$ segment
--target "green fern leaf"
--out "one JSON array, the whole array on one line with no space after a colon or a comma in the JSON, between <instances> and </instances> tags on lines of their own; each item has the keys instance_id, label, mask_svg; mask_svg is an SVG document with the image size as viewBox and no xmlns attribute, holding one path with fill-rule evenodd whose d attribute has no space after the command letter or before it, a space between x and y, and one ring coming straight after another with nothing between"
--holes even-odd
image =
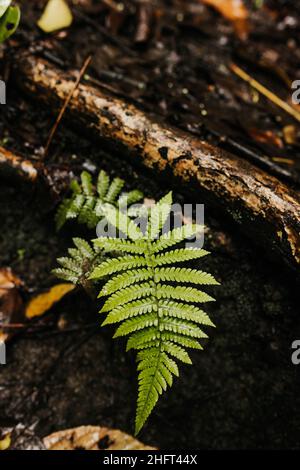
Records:
<instances>
[{"instance_id":1,"label":"green fern leaf","mask_svg":"<svg viewBox=\"0 0 300 470\"><path fill-rule=\"evenodd\" d=\"M146 344L150 341L156 341L156 339L159 343L160 338L160 334L156 327L151 327L153 328L148 328L141 331L136 332L130 336L130 337L127 342L127 351L131 349L134 349L141 346Z\"/></svg>"},{"instance_id":2,"label":"green fern leaf","mask_svg":"<svg viewBox=\"0 0 300 470\"><path fill-rule=\"evenodd\" d=\"M125 336L130 334L134 332L148 327L157 326L158 320L157 321L157 316L155 313L151 312L142 316L132 318L122 323L122 325L117 329L115 333L114 338L121 336Z\"/></svg>"},{"instance_id":3,"label":"green fern leaf","mask_svg":"<svg viewBox=\"0 0 300 470\"><path fill-rule=\"evenodd\" d=\"M145 235L127 216L111 206L105 209L107 220L123 234L127 235L127 239L109 238L100 238L94 242L96 246L108 251L112 257L96 267L89 278L100 279L109 276L98 297L108 296L101 310L101 314L108 314L102 325L118 324L114 337L128 336L127 350L133 349L137 350L139 392L137 404L136 433L142 428L152 411L159 397L173 382L173 376L179 376L177 361L192 364L187 349L202 349L200 341L208 336L201 328L214 325L207 314L197 305L214 300L210 295L199 290L197 286L218 284L214 277L208 273L187 267L173 267L174 264L198 259L208 254L206 250L195 248L173 248L177 243L181 243L187 238L196 237L201 227L190 224L170 231L165 234L160 234L170 214L172 197L170 192L148 214L148 227ZM112 255L119 251L125 253L123 257Z\"/></svg>"},{"instance_id":4,"label":"green fern leaf","mask_svg":"<svg viewBox=\"0 0 300 470\"><path fill-rule=\"evenodd\" d=\"M213 301L215 300L207 294L196 289L191 287L177 286L175 287L167 285L157 284L157 288L156 293L158 299L177 299L182 300L188 302L195 302L199 303Z\"/></svg>"},{"instance_id":5,"label":"green fern leaf","mask_svg":"<svg viewBox=\"0 0 300 470\"><path fill-rule=\"evenodd\" d=\"M107 312L120 305L142 298L146 297L150 297L154 292L154 288L151 284L147 283L142 284L130 286L120 291L113 294L105 303L101 311L102 312Z\"/></svg>"},{"instance_id":6,"label":"green fern leaf","mask_svg":"<svg viewBox=\"0 0 300 470\"><path fill-rule=\"evenodd\" d=\"M102 261L103 257L103 252L94 249L84 240L80 238L74 238L73 242L76 248L69 248L68 252L69 256L67 257L58 258L57 262L63 267L52 270L52 273L57 277L61 279L66 280L75 284L86 286L89 276L95 265Z\"/></svg>"},{"instance_id":7,"label":"green fern leaf","mask_svg":"<svg viewBox=\"0 0 300 470\"><path fill-rule=\"evenodd\" d=\"M131 240L139 240L143 238L143 234L137 225L123 212L118 210L114 207L110 205L107 205L104 210L105 217L110 224L118 229Z\"/></svg>"},{"instance_id":8,"label":"green fern leaf","mask_svg":"<svg viewBox=\"0 0 300 470\"><path fill-rule=\"evenodd\" d=\"M105 171L101 170L99 173L97 183L97 191L100 197L100 200L104 200L108 190L110 181L109 177Z\"/></svg>"},{"instance_id":9,"label":"green fern leaf","mask_svg":"<svg viewBox=\"0 0 300 470\"><path fill-rule=\"evenodd\" d=\"M187 224L176 228L162 235L153 245L151 249L152 253L156 253L181 242L187 239L193 238L203 231L203 227L199 225L193 224Z\"/></svg>"},{"instance_id":10,"label":"green fern leaf","mask_svg":"<svg viewBox=\"0 0 300 470\"><path fill-rule=\"evenodd\" d=\"M211 274L193 269L187 268L178 268L172 267L170 268L163 268L155 269L155 277L157 281L167 281L176 282L189 283L203 285L220 285Z\"/></svg>"},{"instance_id":11,"label":"green fern leaf","mask_svg":"<svg viewBox=\"0 0 300 470\"><path fill-rule=\"evenodd\" d=\"M79 278L77 274L72 271L69 270L64 268L56 268L51 271L57 278L68 281L74 284L77 284Z\"/></svg>"},{"instance_id":12,"label":"green fern leaf","mask_svg":"<svg viewBox=\"0 0 300 470\"><path fill-rule=\"evenodd\" d=\"M117 273L121 271L127 270L143 266L147 266L147 261L144 257L140 256L124 256L122 257L109 259L104 262L99 266L96 267L90 276L90 279L99 279L112 274Z\"/></svg>"},{"instance_id":13,"label":"green fern leaf","mask_svg":"<svg viewBox=\"0 0 300 470\"><path fill-rule=\"evenodd\" d=\"M86 225L90 229L95 228L99 222L105 217L105 210L106 206L116 206L114 207L126 206L126 201L128 206L142 200L143 195L140 191L134 190L128 193L121 193L124 183L120 178L115 178L111 183L107 174L102 169L99 173L95 189L91 174L86 171L81 172L80 183L75 180L72 181L70 186L71 196L62 201L57 211L56 218L56 225L58 230L62 228L68 219L77 219L78 223Z\"/></svg>"},{"instance_id":14,"label":"green fern leaf","mask_svg":"<svg viewBox=\"0 0 300 470\"><path fill-rule=\"evenodd\" d=\"M188 364L192 364L192 362L187 352L181 347L171 342L165 341L163 347L163 351L165 351L177 359L184 363Z\"/></svg>"},{"instance_id":15,"label":"green fern leaf","mask_svg":"<svg viewBox=\"0 0 300 470\"><path fill-rule=\"evenodd\" d=\"M83 206L84 206L85 200L85 196L82 194L76 194L70 201L69 209L68 210L66 215L66 219L72 219L78 217Z\"/></svg>"},{"instance_id":16,"label":"green fern leaf","mask_svg":"<svg viewBox=\"0 0 300 470\"><path fill-rule=\"evenodd\" d=\"M68 269L68 270L78 274L81 274L82 270L82 267L78 265L78 263L77 261L72 259L73 258L65 257L61 257L63 258L58 258L57 261L62 267Z\"/></svg>"},{"instance_id":17,"label":"green fern leaf","mask_svg":"<svg viewBox=\"0 0 300 470\"><path fill-rule=\"evenodd\" d=\"M154 304L151 300L147 302L143 300L138 300L126 304L122 306L112 309L106 318L102 325L117 323L121 322L129 318L151 312L154 308Z\"/></svg>"},{"instance_id":18,"label":"green fern leaf","mask_svg":"<svg viewBox=\"0 0 300 470\"><path fill-rule=\"evenodd\" d=\"M111 294L119 290L129 286L133 284L148 280L148 279L152 278L153 275L150 270L146 269L139 269L128 273L126 272L116 276L106 283L105 286L100 293L100 296L106 296Z\"/></svg>"},{"instance_id":19,"label":"green fern leaf","mask_svg":"<svg viewBox=\"0 0 300 470\"><path fill-rule=\"evenodd\" d=\"M156 259L156 264L159 265L174 264L178 262L183 262L192 260L200 258L205 256L210 253L202 249L192 248L180 248L182 249L177 249L166 253L157 255L155 259Z\"/></svg>"},{"instance_id":20,"label":"green fern leaf","mask_svg":"<svg viewBox=\"0 0 300 470\"><path fill-rule=\"evenodd\" d=\"M57 210L55 217L55 221L57 229L58 230L60 230L63 226L65 223L67 219L67 215L69 211L72 200L70 199L65 199L60 205Z\"/></svg>"},{"instance_id":21,"label":"green fern leaf","mask_svg":"<svg viewBox=\"0 0 300 470\"><path fill-rule=\"evenodd\" d=\"M198 349L202 350L203 349L201 345L197 340L178 334L167 332L165 332L161 334L163 344L166 341L171 341L185 347L194 349Z\"/></svg>"},{"instance_id":22,"label":"green fern leaf","mask_svg":"<svg viewBox=\"0 0 300 470\"><path fill-rule=\"evenodd\" d=\"M212 322L209 317L204 311L193 305L175 302L176 301L171 301L160 301L160 306L162 315L170 317L180 318L184 318L193 322L205 325L214 327L215 326Z\"/></svg>"},{"instance_id":23,"label":"green fern leaf","mask_svg":"<svg viewBox=\"0 0 300 470\"><path fill-rule=\"evenodd\" d=\"M93 196L94 192L93 187L92 178L91 174L86 171L83 171L81 174L81 183L83 192L87 197Z\"/></svg>"},{"instance_id":24,"label":"green fern leaf","mask_svg":"<svg viewBox=\"0 0 300 470\"><path fill-rule=\"evenodd\" d=\"M94 245L103 248L107 251L112 251L129 253L138 254L143 254L145 250L146 242L143 240L136 241L135 243L125 239L116 239L104 237L100 237L94 241Z\"/></svg>"},{"instance_id":25,"label":"green fern leaf","mask_svg":"<svg viewBox=\"0 0 300 470\"><path fill-rule=\"evenodd\" d=\"M169 216L171 210L172 198L172 193L170 192L165 196L152 208L151 208L149 221L148 226L148 237L152 240L156 239L156 238L165 224Z\"/></svg>"},{"instance_id":26,"label":"green fern leaf","mask_svg":"<svg viewBox=\"0 0 300 470\"><path fill-rule=\"evenodd\" d=\"M108 189L107 193L105 197L106 202L110 203L110 204L114 203L120 194L124 185L124 181L123 180L119 178L115 178Z\"/></svg>"},{"instance_id":27,"label":"green fern leaf","mask_svg":"<svg viewBox=\"0 0 300 470\"><path fill-rule=\"evenodd\" d=\"M79 251L82 255L84 257L89 259L94 257L95 253L91 246L90 246L88 242L83 239L79 238L74 238L73 241L75 245Z\"/></svg>"},{"instance_id":28,"label":"green fern leaf","mask_svg":"<svg viewBox=\"0 0 300 470\"><path fill-rule=\"evenodd\" d=\"M118 205L119 209L121 209L127 206L128 207L141 201L143 197L143 193L141 191L137 190L133 190L128 193L122 193L118 200Z\"/></svg>"}]
</instances>

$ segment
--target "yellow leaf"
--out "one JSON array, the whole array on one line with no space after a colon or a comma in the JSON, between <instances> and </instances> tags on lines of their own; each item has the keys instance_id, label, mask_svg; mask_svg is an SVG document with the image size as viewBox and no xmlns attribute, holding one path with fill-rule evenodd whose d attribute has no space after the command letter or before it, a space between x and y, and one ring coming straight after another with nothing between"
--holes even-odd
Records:
<instances>
[{"instance_id":1,"label":"yellow leaf","mask_svg":"<svg viewBox=\"0 0 300 470\"><path fill-rule=\"evenodd\" d=\"M69 27L72 23L73 19L72 13L68 5L65 0L49 0L43 13L37 24L44 32L49 33L61 29Z\"/></svg>"},{"instance_id":2,"label":"yellow leaf","mask_svg":"<svg viewBox=\"0 0 300 470\"><path fill-rule=\"evenodd\" d=\"M246 7L243 0L201 0L202 2L216 9L225 18L233 23L237 34L241 39L246 39L249 31L249 26L247 21L249 16L249 12Z\"/></svg>"},{"instance_id":3,"label":"yellow leaf","mask_svg":"<svg viewBox=\"0 0 300 470\"><path fill-rule=\"evenodd\" d=\"M76 286L72 284L68 283L59 284L54 286L47 291L38 295L29 302L26 308L25 314L27 318L31 318L42 315L52 307L56 303L62 299L66 294L73 290Z\"/></svg>"},{"instance_id":4,"label":"yellow leaf","mask_svg":"<svg viewBox=\"0 0 300 470\"><path fill-rule=\"evenodd\" d=\"M11 438L9 434L8 434L1 440L0 441L0 451L2 451L6 450L10 447L11 443Z\"/></svg>"}]
</instances>

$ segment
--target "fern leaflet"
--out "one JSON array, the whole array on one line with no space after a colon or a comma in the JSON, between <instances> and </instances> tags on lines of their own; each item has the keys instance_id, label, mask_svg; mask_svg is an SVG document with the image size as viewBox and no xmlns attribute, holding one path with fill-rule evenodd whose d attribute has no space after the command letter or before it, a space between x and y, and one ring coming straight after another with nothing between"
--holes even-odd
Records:
<instances>
[{"instance_id":1,"label":"fern leaflet","mask_svg":"<svg viewBox=\"0 0 300 470\"><path fill-rule=\"evenodd\" d=\"M73 284L85 286L88 282L88 279L91 273L99 262L103 261L104 257L103 251L96 247L93 249L88 242L80 238L73 238L74 247L68 249L69 256L58 258L57 261L60 266L51 272L59 278L73 283Z\"/></svg>"}]
</instances>

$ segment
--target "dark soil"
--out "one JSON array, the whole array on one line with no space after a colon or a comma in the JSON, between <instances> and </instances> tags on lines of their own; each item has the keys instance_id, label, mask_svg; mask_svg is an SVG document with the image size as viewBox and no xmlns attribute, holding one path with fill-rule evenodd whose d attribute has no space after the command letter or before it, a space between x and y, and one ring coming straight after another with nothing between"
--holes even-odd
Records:
<instances>
[{"instance_id":1,"label":"dark soil","mask_svg":"<svg viewBox=\"0 0 300 470\"><path fill-rule=\"evenodd\" d=\"M223 285L209 290L218 300L207 308L217 328L212 331L203 352L193 352L193 367L182 367L181 377L161 400L140 437L145 443L165 448L300 448L300 383L298 369L291 362L291 342L300 338L299 289L294 280L269 261L231 226L211 212L206 212L207 233L205 247L213 253L201 262L201 267L213 273ZM84 424L107 425L132 433L135 409L136 391L134 355L124 353L124 343L111 340L111 331L99 327L97 307L83 292L77 292L64 299L43 318L33 323L31 330L17 335L10 341L6 366L0 368L0 426L10 420L28 425L36 423L36 434L43 436L57 430ZM72 236L79 231L70 224L62 233L56 234L53 219L54 209L32 190L0 179L0 266L10 266L25 283L25 297L56 282L49 271L55 266L55 258L64 254ZM62 125L51 147L51 158L48 165L60 172L78 175L84 167L95 173L101 168L125 179L129 188L140 187L148 197L157 198L171 188L171 183L158 181L153 176L133 167L119 155L109 155L102 149ZM7 104L0 118L0 130L7 146L35 160L39 158L53 119L48 110L40 109L11 88ZM192 113L173 113L172 100L163 88L161 94L167 105L167 119L177 116L180 125L186 126ZM199 202L194 194L183 193L177 185L174 195L179 202ZM65 44L74 45L71 29L66 39L56 38L61 43L60 50L55 44L55 55L61 59ZM153 94L164 80L149 75ZM89 44L104 47L94 29ZM193 40L199 33L196 28L182 28ZM86 52L78 45L78 66ZM131 97L145 105L147 97L140 95ZM214 41L214 34L201 35L204 40ZM254 108L253 117L257 129L260 125ZM143 59L149 62L150 47ZM135 67L131 78L139 79ZM126 77L130 76L126 68L121 70ZM187 80L193 78L181 69ZM284 2L292 9L295 2ZM286 148L294 157L295 149ZM232 129L230 121L224 132ZM48 49L53 53L52 40ZM148 78L141 72L143 82ZM181 96L180 104L186 103Z\"/></svg>"}]
</instances>

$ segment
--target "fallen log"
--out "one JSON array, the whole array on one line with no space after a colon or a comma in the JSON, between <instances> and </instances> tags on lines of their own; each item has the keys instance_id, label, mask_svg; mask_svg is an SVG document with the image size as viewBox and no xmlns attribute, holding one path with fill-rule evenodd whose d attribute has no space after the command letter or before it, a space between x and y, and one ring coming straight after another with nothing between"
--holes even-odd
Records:
<instances>
[{"instance_id":1,"label":"fallen log","mask_svg":"<svg viewBox=\"0 0 300 470\"><path fill-rule=\"evenodd\" d=\"M266 252L300 273L300 196L283 183L247 162L175 128L171 128L129 103L100 89L81 83L70 101L66 115L78 128L103 141L135 161L154 171L157 176L172 176L181 181L189 190L196 189L198 195L195 202L203 203L215 206L233 219L247 236L264 248ZM51 101L53 108L61 108L74 84L75 77L71 74L62 72L45 61L32 56L26 56L15 62L18 69L16 74L19 86L32 96L47 104Z\"/></svg>"},{"instance_id":2,"label":"fallen log","mask_svg":"<svg viewBox=\"0 0 300 470\"><path fill-rule=\"evenodd\" d=\"M21 157L16 155L2 147L0 147L0 174L5 177L20 180L31 183L35 183L38 177L38 171L36 167L28 160L26 160Z\"/></svg>"},{"instance_id":3,"label":"fallen log","mask_svg":"<svg viewBox=\"0 0 300 470\"><path fill-rule=\"evenodd\" d=\"M33 162L18 155L0 146L0 176L2 179L12 181L22 185L31 191L36 191L39 197L42 197L43 202L45 205L44 209L46 210L60 200L63 192L69 187L70 181L70 175L68 171L58 169L44 165L41 161Z\"/></svg>"}]
</instances>

